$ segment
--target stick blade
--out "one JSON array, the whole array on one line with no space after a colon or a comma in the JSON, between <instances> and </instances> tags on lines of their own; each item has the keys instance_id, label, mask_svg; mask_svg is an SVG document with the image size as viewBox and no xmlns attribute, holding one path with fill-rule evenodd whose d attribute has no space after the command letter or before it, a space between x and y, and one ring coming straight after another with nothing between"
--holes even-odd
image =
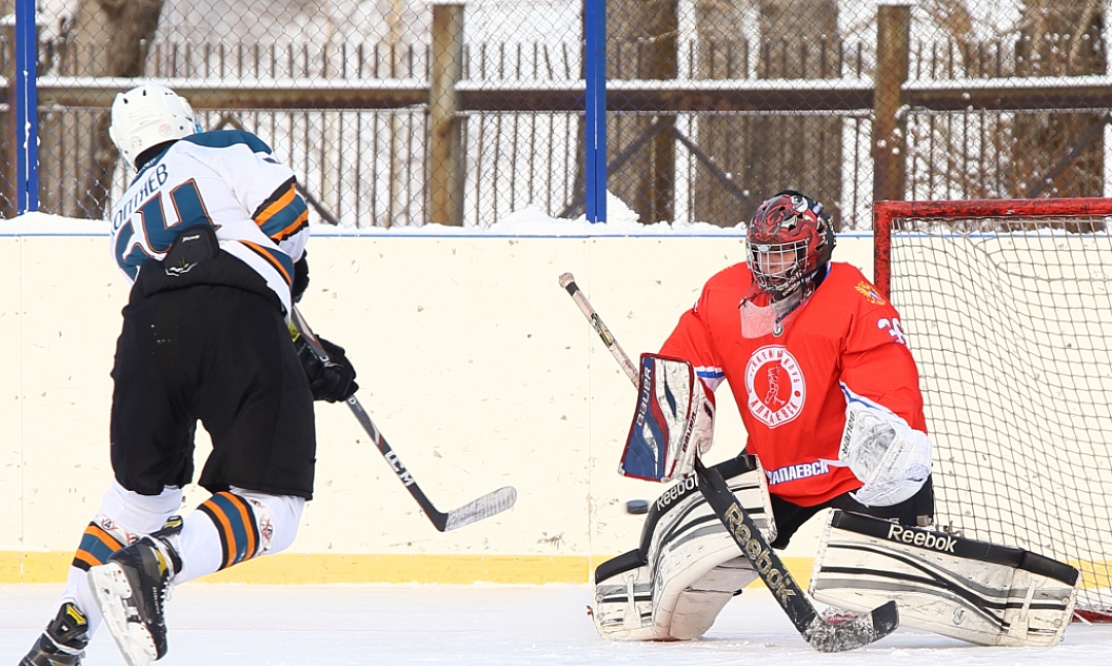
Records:
<instances>
[{"instance_id":1,"label":"stick blade","mask_svg":"<svg viewBox=\"0 0 1112 666\"><path fill-rule=\"evenodd\" d=\"M860 615L851 620L838 622L825 621L821 616L816 616L808 629L804 633L804 637L810 645L820 652L839 652L853 650L872 643L892 633L899 626L899 616L896 601L889 601L869 613Z\"/></svg>"},{"instance_id":2,"label":"stick blade","mask_svg":"<svg viewBox=\"0 0 1112 666\"><path fill-rule=\"evenodd\" d=\"M445 514L445 521L443 527L437 526L444 532L460 528L496 515L513 507L517 498L517 490L511 486L506 486L485 495Z\"/></svg>"}]
</instances>

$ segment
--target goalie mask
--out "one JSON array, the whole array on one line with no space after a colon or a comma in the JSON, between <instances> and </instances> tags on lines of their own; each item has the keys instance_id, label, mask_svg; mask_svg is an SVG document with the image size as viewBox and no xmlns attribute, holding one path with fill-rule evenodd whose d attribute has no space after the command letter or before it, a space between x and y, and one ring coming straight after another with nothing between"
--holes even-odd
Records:
<instances>
[{"instance_id":1,"label":"goalie mask","mask_svg":"<svg viewBox=\"0 0 1112 666\"><path fill-rule=\"evenodd\" d=\"M833 223L820 203L796 191L788 190L779 193L762 203L747 226L748 264L754 280L752 287L740 305L743 336L751 338L780 332L785 318L799 308L815 289L831 258L836 241Z\"/></svg>"},{"instance_id":2,"label":"goalie mask","mask_svg":"<svg viewBox=\"0 0 1112 666\"><path fill-rule=\"evenodd\" d=\"M116 96L111 111L110 137L126 161L134 168L138 167L136 160L143 152L159 144L188 136L203 131L189 102L161 84L149 82Z\"/></svg>"}]
</instances>

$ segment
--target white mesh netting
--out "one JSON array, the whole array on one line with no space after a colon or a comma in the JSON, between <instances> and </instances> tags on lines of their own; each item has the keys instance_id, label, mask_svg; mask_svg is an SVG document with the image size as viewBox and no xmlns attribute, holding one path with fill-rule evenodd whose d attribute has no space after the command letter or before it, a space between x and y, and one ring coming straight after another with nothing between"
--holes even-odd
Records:
<instances>
[{"instance_id":1,"label":"white mesh netting","mask_svg":"<svg viewBox=\"0 0 1112 666\"><path fill-rule=\"evenodd\" d=\"M1112 337L1112 242L1106 218L1004 218L895 219L891 237L891 299L899 311L921 374L928 426L936 445L935 481L938 525L951 526L968 537L1027 549L1078 566L1083 576L1077 609L1097 611L1112 609Z\"/></svg>"}]
</instances>

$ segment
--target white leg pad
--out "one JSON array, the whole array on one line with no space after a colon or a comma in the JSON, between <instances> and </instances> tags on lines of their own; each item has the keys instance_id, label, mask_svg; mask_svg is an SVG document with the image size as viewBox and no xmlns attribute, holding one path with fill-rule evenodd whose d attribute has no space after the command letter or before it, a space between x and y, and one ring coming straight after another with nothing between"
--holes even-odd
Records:
<instances>
[{"instance_id":1,"label":"white leg pad","mask_svg":"<svg viewBox=\"0 0 1112 666\"><path fill-rule=\"evenodd\" d=\"M900 526L885 520L834 511L826 525L811 580L810 592L817 601L857 611L866 611L892 599L898 603L901 624L982 645L1051 646L1058 643L1072 619L1080 573L1071 566L1031 552L918 528Z\"/></svg>"},{"instance_id":2,"label":"white leg pad","mask_svg":"<svg viewBox=\"0 0 1112 666\"><path fill-rule=\"evenodd\" d=\"M592 611L597 629L603 637L614 640L687 640L699 637L710 628L724 605L758 576L703 497L694 479L685 479L670 487L654 504L647 517L641 548L604 563L596 572L595 602ZM752 516L766 538L775 539L775 528L763 470L753 461L751 467L729 479L728 483L741 504Z\"/></svg>"},{"instance_id":3,"label":"white leg pad","mask_svg":"<svg viewBox=\"0 0 1112 666\"><path fill-rule=\"evenodd\" d=\"M614 559L610 563L628 560L633 566L596 582L594 603L591 610L596 629L602 637L613 640L636 641L668 638L657 634L652 623L652 582L648 567L644 565L638 566L639 554L636 550Z\"/></svg>"},{"instance_id":4,"label":"white leg pad","mask_svg":"<svg viewBox=\"0 0 1112 666\"><path fill-rule=\"evenodd\" d=\"M672 638L683 640L698 638L708 631L727 602L735 596L759 576L745 556L738 556L713 568L701 578L685 588L678 594L667 631ZM666 617L662 613L660 619Z\"/></svg>"}]
</instances>

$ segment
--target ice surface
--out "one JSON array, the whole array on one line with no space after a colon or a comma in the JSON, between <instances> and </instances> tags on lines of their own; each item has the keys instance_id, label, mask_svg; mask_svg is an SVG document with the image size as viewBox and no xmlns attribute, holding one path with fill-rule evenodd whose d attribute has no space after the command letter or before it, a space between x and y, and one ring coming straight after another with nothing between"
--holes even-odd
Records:
<instances>
[{"instance_id":1,"label":"ice surface","mask_svg":"<svg viewBox=\"0 0 1112 666\"><path fill-rule=\"evenodd\" d=\"M415 585L278 586L194 583L178 587L167 607L170 650L158 666L305 666L433 664L530 666L547 664L667 666L686 664L701 666L756 664L763 666L933 666L937 665L1004 666L1112 663L1112 626L1071 625L1062 644L1053 648L992 648L977 646L906 628L866 648L843 654L820 654L804 643L765 590L751 588L727 606L710 632L701 640L682 643L614 643L599 639L586 612L591 589L584 585L507 586L497 585L453 586ZM16 664L52 615L60 586L50 585L0 585L0 664ZM102 630L90 644L84 666L115 666L123 663L110 636Z\"/></svg>"}]
</instances>

